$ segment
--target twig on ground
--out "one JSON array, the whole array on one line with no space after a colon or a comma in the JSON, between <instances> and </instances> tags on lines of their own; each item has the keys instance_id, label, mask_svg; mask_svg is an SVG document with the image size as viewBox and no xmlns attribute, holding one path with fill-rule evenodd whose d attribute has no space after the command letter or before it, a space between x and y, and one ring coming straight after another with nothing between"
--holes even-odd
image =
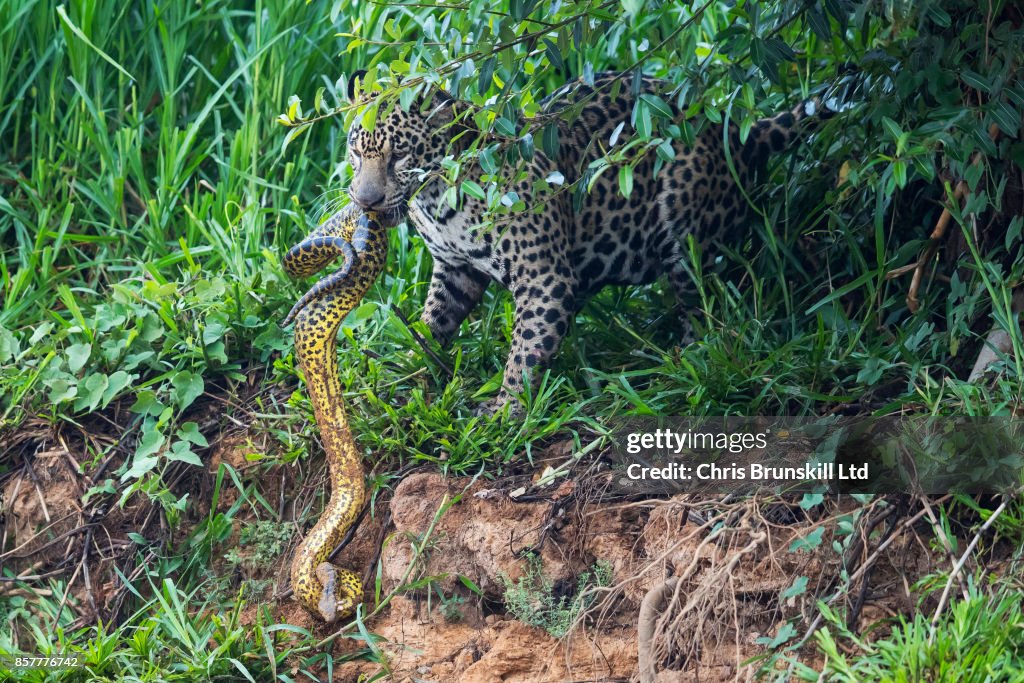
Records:
<instances>
[{"instance_id":1,"label":"twig on ground","mask_svg":"<svg viewBox=\"0 0 1024 683\"><path fill-rule=\"evenodd\" d=\"M90 527L89 531L87 532L82 552L81 566L83 570L83 578L89 603L94 617L98 616L98 609L94 594L90 576L89 561L90 549L93 543L94 527Z\"/></svg>"},{"instance_id":2,"label":"twig on ground","mask_svg":"<svg viewBox=\"0 0 1024 683\"><path fill-rule=\"evenodd\" d=\"M56 544L68 537L86 530L84 527L75 528L65 532L54 538L42 546L32 550L21 553L19 551L29 545L45 533L52 527L67 520L78 513L72 512L49 524L34 535L14 548L0 555L0 560L8 558L25 558L43 551Z\"/></svg>"},{"instance_id":3,"label":"twig on ground","mask_svg":"<svg viewBox=\"0 0 1024 683\"><path fill-rule=\"evenodd\" d=\"M860 589L847 617L846 624L848 629L853 631L866 599L869 586L870 576L870 572L866 570L861 580L861 584ZM896 529L897 525L897 519L894 513L896 508L892 507L884 514L879 516L872 521L871 528L872 528L884 519L891 518L889 524L880 540L880 543L888 539ZM869 529L866 535L870 536L871 530Z\"/></svg>"},{"instance_id":4,"label":"twig on ground","mask_svg":"<svg viewBox=\"0 0 1024 683\"><path fill-rule=\"evenodd\" d=\"M880 543L856 571L850 575L848 584L852 585L857 580L880 558L882 552L905 530L910 527L926 515L926 510L922 509L902 522L897 530L901 533L894 533ZM797 644L794 649L799 649L805 644L820 626L823 619L823 614L819 611L811 623L802 639ZM838 591L825 599L824 604L829 605L845 593ZM951 494L946 494L934 503L940 504L951 498Z\"/></svg>"},{"instance_id":5,"label":"twig on ground","mask_svg":"<svg viewBox=\"0 0 1024 683\"><path fill-rule=\"evenodd\" d=\"M927 496L923 495L916 496L924 508L936 534L940 541L951 564L951 569L955 569L957 560L956 556L954 555L952 546L945 532L931 508ZM962 576L958 574L957 576L960 586L962 596L967 600L968 594L967 586Z\"/></svg>"},{"instance_id":6,"label":"twig on ground","mask_svg":"<svg viewBox=\"0 0 1024 683\"><path fill-rule=\"evenodd\" d=\"M49 512L40 482L29 457L25 455L24 459L24 463L27 470L34 485L37 496L41 505L45 520L48 524L52 521Z\"/></svg>"},{"instance_id":7,"label":"twig on ground","mask_svg":"<svg viewBox=\"0 0 1024 683\"><path fill-rule=\"evenodd\" d=\"M929 639L929 644L933 643L937 627L948 598L953 583L959 575L971 554L983 535L1008 506L1009 502L1019 496L1022 490L1018 489L1006 497L1002 503L995 509L973 537L948 578L931 621Z\"/></svg>"}]
</instances>

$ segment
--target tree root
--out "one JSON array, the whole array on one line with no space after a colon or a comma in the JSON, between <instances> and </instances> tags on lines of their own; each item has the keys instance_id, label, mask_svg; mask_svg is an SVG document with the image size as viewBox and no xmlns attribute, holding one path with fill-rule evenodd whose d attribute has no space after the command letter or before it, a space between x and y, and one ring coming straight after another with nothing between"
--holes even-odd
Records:
<instances>
[{"instance_id":1,"label":"tree root","mask_svg":"<svg viewBox=\"0 0 1024 683\"><path fill-rule=\"evenodd\" d=\"M658 618L665 608L670 596L674 593L679 582L679 577L671 577L651 589L642 600L639 610L638 621L638 659L640 683L654 683L656 679L656 658L653 651L654 639Z\"/></svg>"}]
</instances>

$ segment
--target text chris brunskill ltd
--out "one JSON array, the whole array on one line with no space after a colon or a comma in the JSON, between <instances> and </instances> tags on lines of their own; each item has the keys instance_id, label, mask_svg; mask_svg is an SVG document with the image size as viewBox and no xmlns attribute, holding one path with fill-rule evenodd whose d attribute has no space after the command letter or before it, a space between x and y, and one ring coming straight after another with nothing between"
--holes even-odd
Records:
<instances>
[{"instance_id":1,"label":"text chris brunskill ltd","mask_svg":"<svg viewBox=\"0 0 1024 683\"><path fill-rule=\"evenodd\" d=\"M857 465L829 463L809 463L796 467L775 466L752 463L747 465L706 463L691 465L672 463L662 467L651 467L633 463L627 467L627 477L636 480L706 480L710 481L735 480L754 481L867 480L869 476L868 464Z\"/></svg>"}]
</instances>

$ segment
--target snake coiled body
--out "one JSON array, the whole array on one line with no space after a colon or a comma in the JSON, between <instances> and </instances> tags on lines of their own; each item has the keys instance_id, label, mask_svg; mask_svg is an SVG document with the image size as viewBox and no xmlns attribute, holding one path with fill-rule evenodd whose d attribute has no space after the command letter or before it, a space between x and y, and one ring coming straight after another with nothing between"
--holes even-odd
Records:
<instances>
[{"instance_id":1,"label":"snake coiled body","mask_svg":"<svg viewBox=\"0 0 1024 683\"><path fill-rule=\"evenodd\" d=\"M360 301L383 268L387 254L387 233L372 214L365 214L350 206L337 213L299 244L290 249L283 261L286 272L293 277L304 277L316 273L340 256L344 258L343 267L315 284L295 305L282 324L295 320L294 339L297 359L306 379L307 388L328 460L331 497L321 517L297 549L291 565L291 582L294 593L301 604L330 623L351 613L362 598L362 583L355 574L330 563L328 557L357 518L364 499L364 485L361 461L347 418L339 376L337 349L337 333L344 318Z\"/></svg>"}]
</instances>

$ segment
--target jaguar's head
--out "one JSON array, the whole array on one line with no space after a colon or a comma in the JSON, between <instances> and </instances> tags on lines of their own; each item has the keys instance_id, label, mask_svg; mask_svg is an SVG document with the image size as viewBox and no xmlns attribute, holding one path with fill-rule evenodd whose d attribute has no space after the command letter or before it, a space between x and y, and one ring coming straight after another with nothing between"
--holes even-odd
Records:
<instances>
[{"instance_id":1,"label":"jaguar's head","mask_svg":"<svg viewBox=\"0 0 1024 683\"><path fill-rule=\"evenodd\" d=\"M435 90L419 97L405 110L397 102L388 116L378 119L372 131L367 130L357 120L348 131L348 158L353 170L353 176L349 189L350 198L363 210L377 212L379 220L390 225L397 224L405 214L409 200L422 182L423 173L438 168L441 160L446 155L451 137L450 128L454 115L452 98L442 91ZM353 85L360 72L350 77L349 96L354 102Z\"/></svg>"}]
</instances>

